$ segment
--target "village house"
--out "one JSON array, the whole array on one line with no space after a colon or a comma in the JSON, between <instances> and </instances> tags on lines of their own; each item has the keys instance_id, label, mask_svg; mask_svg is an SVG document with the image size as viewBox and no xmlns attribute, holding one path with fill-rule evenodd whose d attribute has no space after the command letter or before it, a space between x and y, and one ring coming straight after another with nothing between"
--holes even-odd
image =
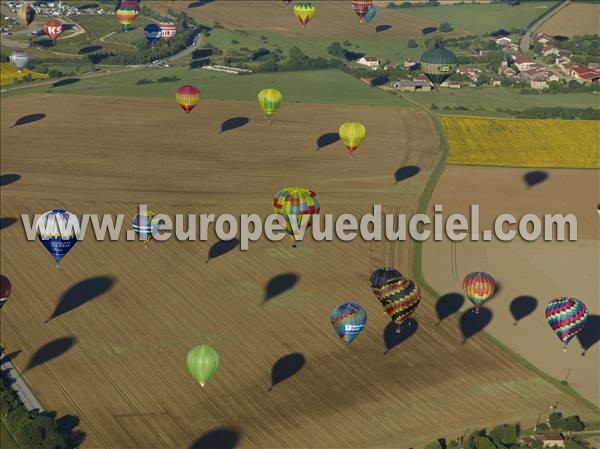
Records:
<instances>
[{"instance_id":1,"label":"village house","mask_svg":"<svg viewBox=\"0 0 600 449\"><path fill-rule=\"evenodd\" d=\"M490 80L490 83L492 87L501 87L502 85L502 83L500 79L498 78L494 78Z\"/></svg>"},{"instance_id":2,"label":"village house","mask_svg":"<svg viewBox=\"0 0 600 449\"><path fill-rule=\"evenodd\" d=\"M546 434L542 435L521 436L518 442L530 448L534 443L538 442L542 442L542 447L547 448L557 447L558 448L564 448L565 446L564 439L562 434Z\"/></svg>"},{"instance_id":3,"label":"village house","mask_svg":"<svg viewBox=\"0 0 600 449\"><path fill-rule=\"evenodd\" d=\"M390 63L385 65L384 66L384 70L394 70L398 67L397 64Z\"/></svg>"},{"instance_id":4,"label":"village house","mask_svg":"<svg viewBox=\"0 0 600 449\"><path fill-rule=\"evenodd\" d=\"M542 51L542 55L545 56L554 55L558 55L558 49L552 45L547 45L543 47Z\"/></svg>"},{"instance_id":5,"label":"village house","mask_svg":"<svg viewBox=\"0 0 600 449\"><path fill-rule=\"evenodd\" d=\"M500 46L507 46L511 44L512 44L512 40L510 38L503 36L502 36L494 39L496 44Z\"/></svg>"},{"instance_id":6,"label":"village house","mask_svg":"<svg viewBox=\"0 0 600 449\"><path fill-rule=\"evenodd\" d=\"M420 64L410 59L406 59L403 64L403 67L406 69L411 70L415 70L419 68L420 66Z\"/></svg>"},{"instance_id":7,"label":"village house","mask_svg":"<svg viewBox=\"0 0 600 449\"><path fill-rule=\"evenodd\" d=\"M521 55L516 55L518 56L513 56L513 58L515 65L520 72L523 72L529 70L529 68L537 63L532 59L527 56Z\"/></svg>"},{"instance_id":8,"label":"village house","mask_svg":"<svg viewBox=\"0 0 600 449\"><path fill-rule=\"evenodd\" d=\"M459 67L456 69L456 73L460 75L464 76L468 78L472 81L476 82L478 78L477 74L482 71L480 69L468 67Z\"/></svg>"},{"instance_id":9,"label":"village house","mask_svg":"<svg viewBox=\"0 0 600 449\"><path fill-rule=\"evenodd\" d=\"M378 58L377 57L369 56L364 56L362 57L356 61L358 64L366 66L370 68L375 71L379 68L380 62Z\"/></svg>"},{"instance_id":10,"label":"village house","mask_svg":"<svg viewBox=\"0 0 600 449\"><path fill-rule=\"evenodd\" d=\"M439 86L454 89L459 89L461 88L461 84L459 82L455 81L446 80Z\"/></svg>"},{"instance_id":11,"label":"village house","mask_svg":"<svg viewBox=\"0 0 600 449\"><path fill-rule=\"evenodd\" d=\"M591 85L596 79L600 79L600 73L586 66L575 65L571 70L570 74L573 78L575 80L581 84Z\"/></svg>"},{"instance_id":12,"label":"village house","mask_svg":"<svg viewBox=\"0 0 600 449\"><path fill-rule=\"evenodd\" d=\"M545 33L539 33L535 36L534 40L539 43L542 44L546 44L554 40L553 39L553 38L547 34Z\"/></svg>"},{"instance_id":13,"label":"village house","mask_svg":"<svg viewBox=\"0 0 600 449\"><path fill-rule=\"evenodd\" d=\"M418 80L398 80L391 83L394 88L403 91L417 91L430 92L432 89L432 84L428 81Z\"/></svg>"},{"instance_id":14,"label":"village house","mask_svg":"<svg viewBox=\"0 0 600 449\"><path fill-rule=\"evenodd\" d=\"M477 56L485 56L495 50L484 49L480 48L476 48L471 50L474 55Z\"/></svg>"},{"instance_id":15,"label":"village house","mask_svg":"<svg viewBox=\"0 0 600 449\"><path fill-rule=\"evenodd\" d=\"M530 79L530 87L533 89L540 90L547 89L549 86L547 78L546 78L542 76L537 76L539 77L534 77Z\"/></svg>"},{"instance_id":16,"label":"village house","mask_svg":"<svg viewBox=\"0 0 600 449\"><path fill-rule=\"evenodd\" d=\"M560 57L564 57L571 58L573 54L572 51L571 51L567 49L557 49L557 51L555 54Z\"/></svg>"}]
</instances>

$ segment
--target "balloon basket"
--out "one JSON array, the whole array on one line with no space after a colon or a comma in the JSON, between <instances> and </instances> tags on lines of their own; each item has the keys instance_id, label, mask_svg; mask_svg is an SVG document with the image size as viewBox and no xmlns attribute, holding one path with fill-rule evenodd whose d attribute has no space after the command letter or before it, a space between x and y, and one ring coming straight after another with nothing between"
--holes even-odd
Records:
<instances>
[{"instance_id":1,"label":"balloon basket","mask_svg":"<svg viewBox=\"0 0 600 449\"><path fill-rule=\"evenodd\" d=\"M61 268L60 264L57 263L55 267L55 268L60 270Z\"/></svg>"}]
</instances>

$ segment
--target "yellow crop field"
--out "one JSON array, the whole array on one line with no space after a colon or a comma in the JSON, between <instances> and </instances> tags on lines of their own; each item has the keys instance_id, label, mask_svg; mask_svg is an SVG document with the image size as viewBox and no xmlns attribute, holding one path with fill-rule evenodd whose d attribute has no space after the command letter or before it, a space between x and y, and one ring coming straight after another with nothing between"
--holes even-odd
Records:
<instances>
[{"instance_id":1,"label":"yellow crop field","mask_svg":"<svg viewBox=\"0 0 600 449\"><path fill-rule=\"evenodd\" d=\"M461 116L442 116L441 120L450 149L448 160L448 164L520 167L559 168L600 168L600 121L568 120L522 119L488 118Z\"/></svg>"},{"instance_id":2,"label":"yellow crop field","mask_svg":"<svg viewBox=\"0 0 600 449\"><path fill-rule=\"evenodd\" d=\"M5 85L13 84L16 79L22 79L24 76L29 75L34 79L46 79L49 77L47 74L36 72L26 69L19 73L16 68L12 65L8 63L0 63L0 85L4 86Z\"/></svg>"}]
</instances>

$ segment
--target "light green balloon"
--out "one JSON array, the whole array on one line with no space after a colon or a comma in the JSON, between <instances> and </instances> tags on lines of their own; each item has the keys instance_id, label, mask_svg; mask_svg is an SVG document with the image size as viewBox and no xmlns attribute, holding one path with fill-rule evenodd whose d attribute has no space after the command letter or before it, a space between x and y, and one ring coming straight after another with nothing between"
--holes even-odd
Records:
<instances>
[{"instance_id":1,"label":"light green balloon","mask_svg":"<svg viewBox=\"0 0 600 449\"><path fill-rule=\"evenodd\" d=\"M220 365L220 357L218 352L210 346L206 345L200 345L190 350L187 355L187 365L188 369L192 375L200 384L203 388L207 381L211 379L217 371Z\"/></svg>"}]
</instances>

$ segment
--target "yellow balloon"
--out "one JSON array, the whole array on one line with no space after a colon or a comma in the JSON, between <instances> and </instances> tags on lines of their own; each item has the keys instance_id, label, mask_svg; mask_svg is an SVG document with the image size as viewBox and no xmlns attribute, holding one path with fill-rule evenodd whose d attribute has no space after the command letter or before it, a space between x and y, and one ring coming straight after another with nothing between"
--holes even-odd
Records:
<instances>
[{"instance_id":1,"label":"yellow balloon","mask_svg":"<svg viewBox=\"0 0 600 449\"><path fill-rule=\"evenodd\" d=\"M298 19L304 27L315 15L316 13L316 9L311 3L307 2L298 2L294 7L294 14Z\"/></svg>"},{"instance_id":2,"label":"yellow balloon","mask_svg":"<svg viewBox=\"0 0 600 449\"><path fill-rule=\"evenodd\" d=\"M350 152L350 156L352 156L352 152L356 150L366 136L366 130L365 126L361 123L355 122L346 122L341 125L338 132L339 136Z\"/></svg>"},{"instance_id":3,"label":"yellow balloon","mask_svg":"<svg viewBox=\"0 0 600 449\"><path fill-rule=\"evenodd\" d=\"M277 89L267 88L260 91L258 95L258 101L263 113L268 117L269 121L278 109L281 104L282 100L282 94Z\"/></svg>"}]
</instances>

